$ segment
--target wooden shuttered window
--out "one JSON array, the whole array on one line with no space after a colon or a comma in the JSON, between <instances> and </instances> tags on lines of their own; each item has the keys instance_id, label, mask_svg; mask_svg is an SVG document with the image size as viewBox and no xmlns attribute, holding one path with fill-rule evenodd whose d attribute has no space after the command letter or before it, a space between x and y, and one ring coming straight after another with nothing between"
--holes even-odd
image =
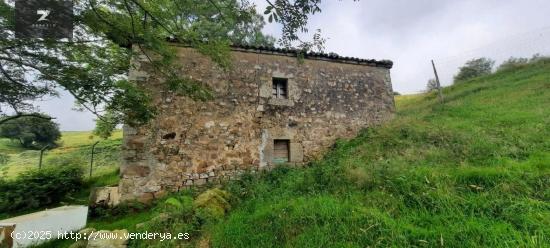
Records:
<instances>
[{"instance_id":1,"label":"wooden shuttered window","mask_svg":"<svg viewBox=\"0 0 550 248\"><path fill-rule=\"evenodd\" d=\"M288 96L288 79L284 78L273 78L272 81L272 94L274 98L279 98L286 99Z\"/></svg>"},{"instance_id":2,"label":"wooden shuttered window","mask_svg":"<svg viewBox=\"0 0 550 248\"><path fill-rule=\"evenodd\" d=\"M285 163L290 161L290 147L289 140L274 140L274 144L273 161L275 163Z\"/></svg>"}]
</instances>

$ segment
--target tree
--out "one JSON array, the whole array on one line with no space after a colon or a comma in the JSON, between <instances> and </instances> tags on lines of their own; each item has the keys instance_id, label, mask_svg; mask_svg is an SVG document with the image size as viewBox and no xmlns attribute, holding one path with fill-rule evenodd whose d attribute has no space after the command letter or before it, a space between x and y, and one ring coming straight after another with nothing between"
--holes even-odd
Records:
<instances>
[{"instance_id":1,"label":"tree","mask_svg":"<svg viewBox=\"0 0 550 248\"><path fill-rule=\"evenodd\" d=\"M476 58L478 59L473 59L465 63L465 65L459 68L458 74L454 76L454 81L455 83L463 81L485 75L491 74L495 61L488 58Z\"/></svg>"},{"instance_id":2,"label":"tree","mask_svg":"<svg viewBox=\"0 0 550 248\"><path fill-rule=\"evenodd\" d=\"M115 129L118 123L117 124L116 116L111 112L107 112L103 117L102 119L96 119L96 125L93 131L93 134L98 136L104 139L106 139L110 137Z\"/></svg>"},{"instance_id":3,"label":"tree","mask_svg":"<svg viewBox=\"0 0 550 248\"><path fill-rule=\"evenodd\" d=\"M0 125L0 137L19 141L22 147L29 148L40 148L46 145L54 146L55 143L61 136L57 123L55 123L47 116L42 116L45 118L39 118L32 116L25 116L18 118L9 120L2 125Z\"/></svg>"},{"instance_id":4,"label":"tree","mask_svg":"<svg viewBox=\"0 0 550 248\"><path fill-rule=\"evenodd\" d=\"M431 78L433 79L429 79L426 87L426 91L429 92L439 89L438 88L436 79Z\"/></svg>"},{"instance_id":5,"label":"tree","mask_svg":"<svg viewBox=\"0 0 550 248\"><path fill-rule=\"evenodd\" d=\"M36 108L28 102L46 96L56 96L58 89L66 90L75 97L80 107L94 113L100 120L108 112L113 113L115 121L134 125L144 123L153 118L156 112L148 94L127 80L131 56L139 53L150 59L155 56L154 69L162 73L167 82L177 82L190 97L197 93L204 95L202 90L197 91L196 82L176 75L170 63L174 56L173 48L166 44L167 36L194 48L222 66L227 66L230 44L273 45L274 39L259 32L264 24L263 17L257 14L254 7L246 0L161 0L155 1L133 0L75 0L74 4L75 24L73 40L16 39L13 31L14 21L12 17L14 13L13 1L0 1L0 77L0 115L8 108L16 113L14 117L19 118L23 112L31 112ZM322 0L266 0L269 4L264 14L269 16L269 20L282 24L282 34L278 44L287 47L295 45L305 50L322 48L322 38L316 33L312 42L300 41L298 34L307 31L308 16L320 11L319 5Z\"/></svg>"}]
</instances>

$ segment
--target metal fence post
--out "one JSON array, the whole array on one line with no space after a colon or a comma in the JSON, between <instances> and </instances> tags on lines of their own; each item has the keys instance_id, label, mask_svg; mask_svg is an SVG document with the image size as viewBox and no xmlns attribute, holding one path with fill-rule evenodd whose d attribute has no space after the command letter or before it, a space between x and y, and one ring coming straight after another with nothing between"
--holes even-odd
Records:
<instances>
[{"instance_id":1,"label":"metal fence post","mask_svg":"<svg viewBox=\"0 0 550 248\"><path fill-rule=\"evenodd\" d=\"M42 166L43 156L44 151L48 148L49 148L49 145L47 145L43 147L40 151L39 166L39 170L40 170Z\"/></svg>"}]
</instances>

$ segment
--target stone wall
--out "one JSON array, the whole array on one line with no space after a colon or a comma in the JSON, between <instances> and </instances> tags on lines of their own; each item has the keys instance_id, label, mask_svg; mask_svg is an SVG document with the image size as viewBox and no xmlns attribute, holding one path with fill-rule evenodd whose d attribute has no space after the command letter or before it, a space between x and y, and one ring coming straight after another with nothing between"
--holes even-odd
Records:
<instances>
[{"instance_id":1,"label":"stone wall","mask_svg":"<svg viewBox=\"0 0 550 248\"><path fill-rule=\"evenodd\" d=\"M132 59L135 69L130 72L130 79L149 90L159 111L157 117L148 125L140 127L124 126L123 158L121 173L120 189L122 200L135 199L146 201L170 191L176 191L185 187L236 178L243 170L260 170L276 166L273 161L273 140L288 140L290 153L289 158L291 164L300 164L319 157L338 138L350 138L356 135L360 129L383 122L391 118L394 111L394 104L389 69L390 65L367 65L344 61L333 61L329 59L306 59L299 61L295 56L279 53L267 54L257 50L236 49L231 52L233 66L227 70L222 70L206 57L191 48L177 47L177 59L175 63L182 75L212 87L215 98L209 101L196 101L167 90L160 75L155 75L148 60L143 56ZM272 81L273 77L287 79L287 99L272 97Z\"/></svg>"}]
</instances>

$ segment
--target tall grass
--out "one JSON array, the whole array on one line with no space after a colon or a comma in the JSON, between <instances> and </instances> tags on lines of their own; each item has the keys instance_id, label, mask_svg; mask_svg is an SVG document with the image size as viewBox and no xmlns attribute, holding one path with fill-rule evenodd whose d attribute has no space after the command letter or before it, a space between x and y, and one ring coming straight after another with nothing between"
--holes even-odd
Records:
<instances>
[{"instance_id":1,"label":"tall grass","mask_svg":"<svg viewBox=\"0 0 550 248\"><path fill-rule=\"evenodd\" d=\"M397 97L397 117L389 123L363 130L355 139L338 141L322 160L312 162L304 168L281 166L269 172L243 175L240 180L226 183L222 188L233 197L228 201L219 201L232 204L224 210L226 216L208 222L195 206L202 201L196 194L179 193L168 197L183 197L181 202L194 206L192 211L179 211L180 217L175 218L147 210L142 213L133 213L107 220L101 219L92 220L91 226L110 229L126 228L136 231L136 224L151 219L151 223L160 223L154 230L174 228L192 233L191 241L173 242L130 242L130 247L152 246L157 247L310 247L550 247L550 135L550 61L544 61L516 67L449 87L444 90L446 102L440 106L436 94ZM167 204L161 201L154 209L162 209Z\"/></svg>"},{"instance_id":2,"label":"tall grass","mask_svg":"<svg viewBox=\"0 0 550 248\"><path fill-rule=\"evenodd\" d=\"M81 166L83 169L87 170L89 166L91 149L92 144L97 141L100 141L96 148L96 153L94 159L95 171L94 175L98 176L111 173L118 168L122 132L117 130L112 137L106 140L101 140L97 137L92 136L90 132L62 132L62 135L59 147L45 152L43 162L43 166L57 166L68 163ZM23 172L37 168L39 159L40 151L21 148L17 143L4 139L0 139L0 153L4 159L0 159L0 177L12 179Z\"/></svg>"},{"instance_id":3,"label":"tall grass","mask_svg":"<svg viewBox=\"0 0 550 248\"><path fill-rule=\"evenodd\" d=\"M226 187L234 195L239 196L239 203L226 219L211 229L211 242L214 247L414 247L550 247L550 61L540 61L529 65L511 69L456 85L445 89L446 102L443 106L437 103L435 93L410 97L401 102L397 98L398 110L395 120L386 125L367 129L353 140L341 141L321 160L304 169L282 167L259 176L246 176L240 181L231 183Z\"/></svg>"}]
</instances>

